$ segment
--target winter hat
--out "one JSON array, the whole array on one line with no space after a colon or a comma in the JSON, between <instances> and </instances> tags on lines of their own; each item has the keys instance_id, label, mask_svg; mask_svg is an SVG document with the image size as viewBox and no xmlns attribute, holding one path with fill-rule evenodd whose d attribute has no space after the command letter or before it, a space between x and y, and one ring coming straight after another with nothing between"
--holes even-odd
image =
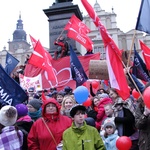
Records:
<instances>
[{"instance_id":1,"label":"winter hat","mask_svg":"<svg viewBox=\"0 0 150 150\"><path fill-rule=\"evenodd\" d=\"M17 111L15 107L13 106L7 105L3 107L0 109L0 124L4 125L5 126L11 126L15 124L17 119Z\"/></svg>"},{"instance_id":2,"label":"winter hat","mask_svg":"<svg viewBox=\"0 0 150 150\"><path fill-rule=\"evenodd\" d=\"M116 128L114 121L111 120L113 119L106 119L104 122L104 131L108 125L109 126L113 127L114 131Z\"/></svg>"},{"instance_id":3,"label":"winter hat","mask_svg":"<svg viewBox=\"0 0 150 150\"><path fill-rule=\"evenodd\" d=\"M71 115L72 119L78 110L86 111L86 107L80 104L77 104L73 106L70 111L70 117Z\"/></svg>"},{"instance_id":4,"label":"winter hat","mask_svg":"<svg viewBox=\"0 0 150 150\"><path fill-rule=\"evenodd\" d=\"M32 99L27 103L29 104L37 110L39 110L42 105L42 101L38 99L34 99L36 98Z\"/></svg>"},{"instance_id":5,"label":"winter hat","mask_svg":"<svg viewBox=\"0 0 150 150\"><path fill-rule=\"evenodd\" d=\"M16 107L18 115L18 117L26 116L28 112L28 109L26 105L24 104L18 104L14 107Z\"/></svg>"},{"instance_id":6,"label":"winter hat","mask_svg":"<svg viewBox=\"0 0 150 150\"><path fill-rule=\"evenodd\" d=\"M101 93L99 97L102 98L108 98L110 96L108 94L104 93L102 93L102 95Z\"/></svg>"}]
</instances>

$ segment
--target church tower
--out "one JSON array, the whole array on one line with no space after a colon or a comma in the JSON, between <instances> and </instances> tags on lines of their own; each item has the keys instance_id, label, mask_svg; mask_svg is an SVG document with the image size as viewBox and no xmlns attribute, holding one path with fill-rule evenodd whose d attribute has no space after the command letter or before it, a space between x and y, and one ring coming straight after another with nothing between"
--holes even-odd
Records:
<instances>
[{"instance_id":1,"label":"church tower","mask_svg":"<svg viewBox=\"0 0 150 150\"><path fill-rule=\"evenodd\" d=\"M29 50L31 45L27 42L26 37L27 35L23 28L23 24L22 22L23 22L21 18L21 13L19 16L19 19L17 20L16 29L13 33L13 39L12 41L8 41L9 47L9 51L14 52L19 49L28 50Z\"/></svg>"}]
</instances>

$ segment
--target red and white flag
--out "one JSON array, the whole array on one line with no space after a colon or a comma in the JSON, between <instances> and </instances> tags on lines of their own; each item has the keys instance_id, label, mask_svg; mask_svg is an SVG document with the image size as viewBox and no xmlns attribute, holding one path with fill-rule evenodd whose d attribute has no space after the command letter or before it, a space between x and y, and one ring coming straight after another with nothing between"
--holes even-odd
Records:
<instances>
[{"instance_id":1,"label":"red and white flag","mask_svg":"<svg viewBox=\"0 0 150 150\"><path fill-rule=\"evenodd\" d=\"M90 32L91 31L81 20L76 17L76 15L72 15L72 16L68 22L69 23L65 26L64 30L69 30L69 29L73 23L75 25L80 29L78 30L82 30L79 32L82 32L86 34Z\"/></svg>"},{"instance_id":2,"label":"red and white flag","mask_svg":"<svg viewBox=\"0 0 150 150\"><path fill-rule=\"evenodd\" d=\"M37 40L30 35L29 35L32 43L33 49L34 49L37 43Z\"/></svg>"},{"instance_id":3,"label":"red and white flag","mask_svg":"<svg viewBox=\"0 0 150 150\"><path fill-rule=\"evenodd\" d=\"M87 0L81 0L81 1L83 5L87 11L89 15L93 20L94 23L98 28L101 34L104 44L106 51L106 59L108 67L109 78L111 87L116 89L118 93L124 100L128 98L130 95L128 86L127 81L125 76L121 59L121 51L120 51L115 43L109 34L106 29L102 24L99 17L96 14L94 10L90 4L89 4Z\"/></svg>"},{"instance_id":4,"label":"red and white flag","mask_svg":"<svg viewBox=\"0 0 150 150\"><path fill-rule=\"evenodd\" d=\"M47 71L48 77L48 79L54 81L52 80L57 80L53 67L50 60L50 56L48 52L44 49L39 40L37 41L39 42L37 42L33 52L30 57L29 61L27 62L42 69L46 71Z\"/></svg>"},{"instance_id":5,"label":"red and white flag","mask_svg":"<svg viewBox=\"0 0 150 150\"><path fill-rule=\"evenodd\" d=\"M88 51L93 49L93 43L91 39L87 36L87 33L91 32L90 31L90 29L74 15L73 15L66 26L65 26L64 30L68 30L68 34L67 35L68 37L73 39L77 41L87 49Z\"/></svg>"},{"instance_id":6,"label":"red and white flag","mask_svg":"<svg viewBox=\"0 0 150 150\"><path fill-rule=\"evenodd\" d=\"M142 52L146 65L147 69L150 70L150 48L146 45L140 40L140 44Z\"/></svg>"}]
</instances>

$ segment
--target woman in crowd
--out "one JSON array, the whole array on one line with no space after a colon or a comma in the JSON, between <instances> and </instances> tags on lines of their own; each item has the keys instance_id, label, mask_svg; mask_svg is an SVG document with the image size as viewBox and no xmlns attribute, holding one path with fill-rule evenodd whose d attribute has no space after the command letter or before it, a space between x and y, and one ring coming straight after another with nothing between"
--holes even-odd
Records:
<instances>
[{"instance_id":1,"label":"woman in crowd","mask_svg":"<svg viewBox=\"0 0 150 150\"><path fill-rule=\"evenodd\" d=\"M47 149L52 150L56 150L57 145L62 141L62 135L65 130L72 125L72 120L66 116L61 115L60 112L60 106L58 102L54 98L50 98L45 101L44 102L42 108L42 118L39 118L32 126L28 136L28 146L29 150L42 150Z\"/></svg>"},{"instance_id":2,"label":"woman in crowd","mask_svg":"<svg viewBox=\"0 0 150 150\"><path fill-rule=\"evenodd\" d=\"M74 100L74 95L68 95L64 96L62 103L61 109L61 113L66 116L70 117L70 110L76 103L75 98Z\"/></svg>"}]
</instances>

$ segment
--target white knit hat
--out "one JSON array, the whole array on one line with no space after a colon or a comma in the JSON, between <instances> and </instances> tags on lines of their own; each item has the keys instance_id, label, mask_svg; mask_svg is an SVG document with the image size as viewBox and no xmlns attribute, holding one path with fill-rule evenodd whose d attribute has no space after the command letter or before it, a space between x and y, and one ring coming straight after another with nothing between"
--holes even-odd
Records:
<instances>
[{"instance_id":1,"label":"white knit hat","mask_svg":"<svg viewBox=\"0 0 150 150\"><path fill-rule=\"evenodd\" d=\"M4 125L5 126L11 126L15 124L17 119L17 111L15 107L13 106L7 105L3 107L0 109L0 124Z\"/></svg>"},{"instance_id":2,"label":"white knit hat","mask_svg":"<svg viewBox=\"0 0 150 150\"><path fill-rule=\"evenodd\" d=\"M104 131L108 125L109 126L113 127L114 131L116 128L114 121L112 121L111 117L110 119L106 119L104 122Z\"/></svg>"}]
</instances>

